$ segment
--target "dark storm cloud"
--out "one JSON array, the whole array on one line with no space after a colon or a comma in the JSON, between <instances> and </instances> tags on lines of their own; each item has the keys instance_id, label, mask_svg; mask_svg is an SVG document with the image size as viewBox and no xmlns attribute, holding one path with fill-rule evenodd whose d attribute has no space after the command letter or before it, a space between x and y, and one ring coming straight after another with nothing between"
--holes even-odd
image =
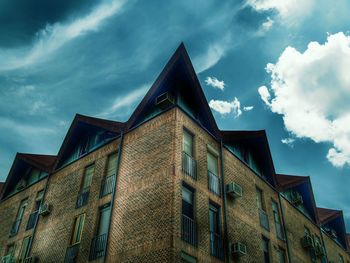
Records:
<instances>
[{"instance_id":1,"label":"dark storm cloud","mask_svg":"<svg viewBox=\"0 0 350 263\"><path fill-rule=\"evenodd\" d=\"M83 12L87 12L96 1L90 0L56 0L52 1L42 0L27 1L19 0L5 0L0 2L0 47L13 48L11 47L25 45L32 40L37 32L48 24L52 24L58 22L71 16L77 16Z\"/></svg>"}]
</instances>

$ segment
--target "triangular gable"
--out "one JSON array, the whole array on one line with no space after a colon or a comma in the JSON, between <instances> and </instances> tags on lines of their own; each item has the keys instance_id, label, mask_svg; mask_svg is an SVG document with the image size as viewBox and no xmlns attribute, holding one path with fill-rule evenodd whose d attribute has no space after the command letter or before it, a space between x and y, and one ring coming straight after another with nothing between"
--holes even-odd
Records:
<instances>
[{"instance_id":1,"label":"triangular gable","mask_svg":"<svg viewBox=\"0 0 350 263\"><path fill-rule=\"evenodd\" d=\"M158 96L168 92L174 95L177 105L184 109L181 105L186 105L193 110L195 114L194 118L198 120L205 129L215 136L218 136L218 128L202 89L188 54L183 43L181 43L156 80L150 89L132 114L127 123L128 130L146 119L155 107L155 101Z\"/></svg>"},{"instance_id":2,"label":"triangular gable","mask_svg":"<svg viewBox=\"0 0 350 263\"><path fill-rule=\"evenodd\" d=\"M56 160L56 156L51 155L29 154L21 153L17 153L16 155L8 176L4 185L3 186L1 198L2 199L14 192L17 185L21 180L27 181L28 178L24 178L28 175L29 170L35 169L39 170L42 175L45 176L52 171L54 165Z\"/></svg>"},{"instance_id":3,"label":"triangular gable","mask_svg":"<svg viewBox=\"0 0 350 263\"><path fill-rule=\"evenodd\" d=\"M341 210L336 210L325 208L321 208L317 207L317 211L321 226L324 231L331 235L331 233L328 233L327 230L334 230L336 233L336 241L337 241L342 245L345 250L348 246L347 241L347 237L343 213Z\"/></svg>"},{"instance_id":4,"label":"triangular gable","mask_svg":"<svg viewBox=\"0 0 350 263\"><path fill-rule=\"evenodd\" d=\"M76 115L66 135L58 154L57 158L57 162L55 166L55 169L59 168L69 163L68 158L70 153L84 137L90 134L94 134L98 133L103 132L103 137L101 142L98 142L98 144L102 144L112 139L121 134L124 129L125 123L108 120L102 119L76 114Z\"/></svg>"},{"instance_id":5,"label":"triangular gable","mask_svg":"<svg viewBox=\"0 0 350 263\"><path fill-rule=\"evenodd\" d=\"M303 200L303 206L307 211L311 218L315 223L319 223L318 215L316 209L316 204L312 188L310 177L306 176L285 175L283 174L276 174L276 180L278 185L277 186L280 192L285 193L291 190L296 191L302 196Z\"/></svg>"},{"instance_id":6,"label":"triangular gable","mask_svg":"<svg viewBox=\"0 0 350 263\"><path fill-rule=\"evenodd\" d=\"M241 148L241 152L245 149L251 151L253 156L257 161L261 171L261 175L266 178L269 183L274 186L276 185L275 174L275 170L268 141L265 130L259 130L257 131L220 131L223 142L226 145L230 148L230 146L235 147ZM241 160L245 158L238 153L237 153L238 156Z\"/></svg>"}]
</instances>

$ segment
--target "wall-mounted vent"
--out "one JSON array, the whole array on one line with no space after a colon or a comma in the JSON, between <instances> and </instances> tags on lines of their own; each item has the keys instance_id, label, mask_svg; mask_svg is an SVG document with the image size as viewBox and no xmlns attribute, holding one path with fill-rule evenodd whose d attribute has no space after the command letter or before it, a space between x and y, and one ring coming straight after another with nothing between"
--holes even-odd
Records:
<instances>
[{"instance_id":1,"label":"wall-mounted vent","mask_svg":"<svg viewBox=\"0 0 350 263\"><path fill-rule=\"evenodd\" d=\"M42 204L40 207L39 214L43 216L45 216L51 213L51 206L48 204Z\"/></svg>"},{"instance_id":2,"label":"wall-mounted vent","mask_svg":"<svg viewBox=\"0 0 350 263\"><path fill-rule=\"evenodd\" d=\"M232 197L241 197L242 195L242 187L239 185L235 183L230 183L226 185L226 193L228 194Z\"/></svg>"},{"instance_id":3,"label":"wall-mounted vent","mask_svg":"<svg viewBox=\"0 0 350 263\"><path fill-rule=\"evenodd\" d=\"M238 242L233 244L232 245L231 250L233 255L236 256L242 256L247 254L247 248L245 244Z\"/></svg>"},{"instance_id":4,"label":"wall-mounted vent","mask_svg":"<svg viewBox=\"0 0 350 263\"><path fill-rule=\"evenodd\" d=\"M174 104L175 103L175 99L173 95L169 92L165 92L157 97L156 100L155 104L161 108L161 109L165 109Z\"/></svg>"}]
</instances>

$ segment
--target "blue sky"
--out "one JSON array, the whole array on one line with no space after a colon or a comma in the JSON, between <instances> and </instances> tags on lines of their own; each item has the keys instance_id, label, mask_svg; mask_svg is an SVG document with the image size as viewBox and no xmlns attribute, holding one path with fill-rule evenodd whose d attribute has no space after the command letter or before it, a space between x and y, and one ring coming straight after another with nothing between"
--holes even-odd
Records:
<instances>
[{"instance_id":1,"label":"blue sky","mask_svg":"<svg viewBox=\"0 0 350 263\"><path fill-rule=\"evenodd\" d=\"M0 2L0 160L0 179L4 182L16 152L56 154L71 122L76 113L123 121L127 120L178 45L183 41L189 53L209 103L220 128L237 130L266 129L276 169L280 173L311 176L315 195L318 206L344 210L347 227L350 231L350 126L350 78L348 72L350 65L350 44L348 16L350 5L348 1L304 0L295 5L294 0L188 1L135 1L106 0L98 1L73 1L64 0L54 3L41 0L34 6L18 0Z\"/></svg>"}]
</instances>

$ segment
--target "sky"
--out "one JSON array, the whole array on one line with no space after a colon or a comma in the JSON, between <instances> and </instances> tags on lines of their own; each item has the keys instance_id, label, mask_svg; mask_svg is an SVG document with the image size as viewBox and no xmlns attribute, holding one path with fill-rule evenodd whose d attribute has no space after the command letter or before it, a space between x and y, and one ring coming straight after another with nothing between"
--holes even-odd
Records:
<instances>
[{"instance_id":1,"label":"sky","mask_svg":"<svg viewBox=\"0 0 350 263\"><path fill-rule=\"evenodd\" d=\"M55 1L36 0L36 4L18 0L5 0L0 3L0 182L5 180L17 152L56 154L76 113L120 121L126 121L147 91L179 44L184 42L210 106L220 129L241 130L266 130L269 140L276 171L283 174L310 176L316 200L318 206L344 210L347 228L350 233L350 102L350 28L348 16L350 9L350 2L346 0L329 1L325 0L227 0L125 1L121 0L71 1L67 0Z\"/></svg>"}]
</instances>

